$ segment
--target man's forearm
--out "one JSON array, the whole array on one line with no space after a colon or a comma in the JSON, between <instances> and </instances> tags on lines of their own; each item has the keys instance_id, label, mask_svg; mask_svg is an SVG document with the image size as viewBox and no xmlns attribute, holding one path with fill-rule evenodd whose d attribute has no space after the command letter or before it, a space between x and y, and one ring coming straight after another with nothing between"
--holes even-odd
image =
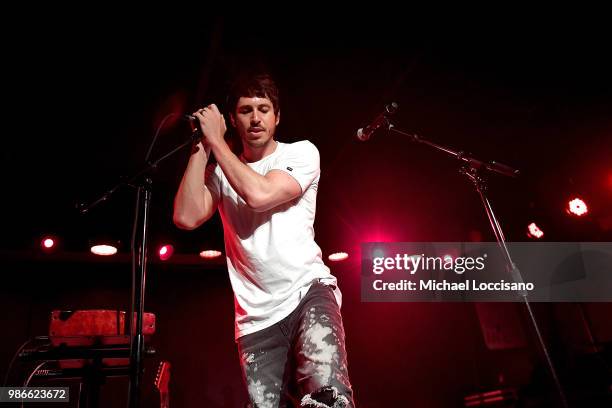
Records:
<instances>
[{"instance_id":1,"label":"man's forearm","mask_svg":"<svg viewBox=\"0 0 612 408\"><path fill-rule=\"evenodd\" d=\"M191 156L175 197L173 220L178 227L186 229L193 229L199 226L213 214L212 201L210 198L210 194L206 194L205 179L205 172L209 154L203 147L201 143L198 143L198 152L194 152Z\"/></svg>"},{"instance_id":2,"label":"man's forearm","mask_svg":"<svg viewBox=\"0 0 612 408\"><path fill-rule=\"evenodd\" d=\"M244 163L232 152L227 143L224 142L212 147L214 155L222 170L232 187L241 198L252 208L256 208L260 206L271 188L270 183L264 176L257 173Z\"/></svg>"}]
</instances>

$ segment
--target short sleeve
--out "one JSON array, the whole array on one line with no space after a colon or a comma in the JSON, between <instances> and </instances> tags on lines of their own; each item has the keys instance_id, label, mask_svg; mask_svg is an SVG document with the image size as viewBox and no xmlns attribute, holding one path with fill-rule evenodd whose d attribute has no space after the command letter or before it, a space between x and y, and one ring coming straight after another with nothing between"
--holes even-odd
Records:
<instances>
[{"instance_id":1,"label":"short sleeve","mask_svg":"<svg viewBox=\"0 0 612 408\"><path fill-rule=\"evenodd\" d=\"M218 204L221 194L220 182L220 178L218 168L218 164L210 164L206 167L205 174L205 184L207 188L211 194L213 201L213 207L216 208Z\"/></svg>"},{"instance_id":2,"label":"short sleeve","mask_svg":"<svg viewBox=\"0 0 612 408\"><path fill-rule=\"evenodd\" d=\"M311 183L319 177L320 173L320 158L318 150L315 145L308 141L302 141L287 145L286 149L278 157L270 170L281 170L291 175L297 180L301 187L303 193L307 190Z\"/></svg>"}]
</instances>

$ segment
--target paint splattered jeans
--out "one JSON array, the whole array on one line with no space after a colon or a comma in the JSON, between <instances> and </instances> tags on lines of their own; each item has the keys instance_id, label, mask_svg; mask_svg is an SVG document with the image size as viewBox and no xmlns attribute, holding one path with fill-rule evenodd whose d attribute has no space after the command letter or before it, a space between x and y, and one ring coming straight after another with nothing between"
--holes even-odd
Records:
<instances>
[{"instance_id":1,"label":"paint splattered jeans","mask_svg":"<svg viewBox=\"0 0 612 408\"><path fill-rule=\"evenodd\" d=\"M340 312L331 287L315 281L296 309L286 318L270 327L254 333L240 337L238 343L242 369L246 383L252 407L262 408L291 407L354 407L351 387L348 376L345 346L345 335Z\"/></svg>"}]
</instances>

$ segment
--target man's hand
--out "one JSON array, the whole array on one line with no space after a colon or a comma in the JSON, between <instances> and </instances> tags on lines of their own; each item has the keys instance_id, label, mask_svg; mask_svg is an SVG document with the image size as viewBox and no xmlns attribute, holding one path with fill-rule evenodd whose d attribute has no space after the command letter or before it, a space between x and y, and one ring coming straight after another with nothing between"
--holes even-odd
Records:
<instances>
[{"instance_id":1,"label":"man's hand","mask_svg":"<svg viewBox=\"0 0 612 408\"><path fill-rule=\"evenodd\" d=\"M202 141L205 148L216 146L224 142L224 136L227 129L225 121L223 116L220 112L215 104L212 104L193 113L193 116L198 118L203 135Z\"/></svg>"}]
</instances>

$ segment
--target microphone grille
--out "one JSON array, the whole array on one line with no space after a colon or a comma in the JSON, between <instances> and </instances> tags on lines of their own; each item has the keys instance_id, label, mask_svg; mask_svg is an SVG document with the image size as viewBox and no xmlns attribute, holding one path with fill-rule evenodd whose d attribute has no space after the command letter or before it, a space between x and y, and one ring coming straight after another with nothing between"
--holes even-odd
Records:
<instances>
[{"instance_id":1,"label":"microphone grille","mask_svg":"<svg viewBox=\"0 0 612 408\"><path fill-rule=\"evenodd\" d=\"M366 141L368 140L370 135L368 133L364 132L364 128L359 128L357 131L356 135L359 140L362 141Z\"/></svg>"},{"instance_id":2,"label":"microphone grille","mask_svg":"<svg viewBox=\"0 0 612 408\"><path fill-rule=\"evenodd\" d=\"M398 108L398 104L395 102L391 102L391 103L386 105L385 108L386 113L390 115L392 115L396 112Z\"/></svg>"}]
</instances>

